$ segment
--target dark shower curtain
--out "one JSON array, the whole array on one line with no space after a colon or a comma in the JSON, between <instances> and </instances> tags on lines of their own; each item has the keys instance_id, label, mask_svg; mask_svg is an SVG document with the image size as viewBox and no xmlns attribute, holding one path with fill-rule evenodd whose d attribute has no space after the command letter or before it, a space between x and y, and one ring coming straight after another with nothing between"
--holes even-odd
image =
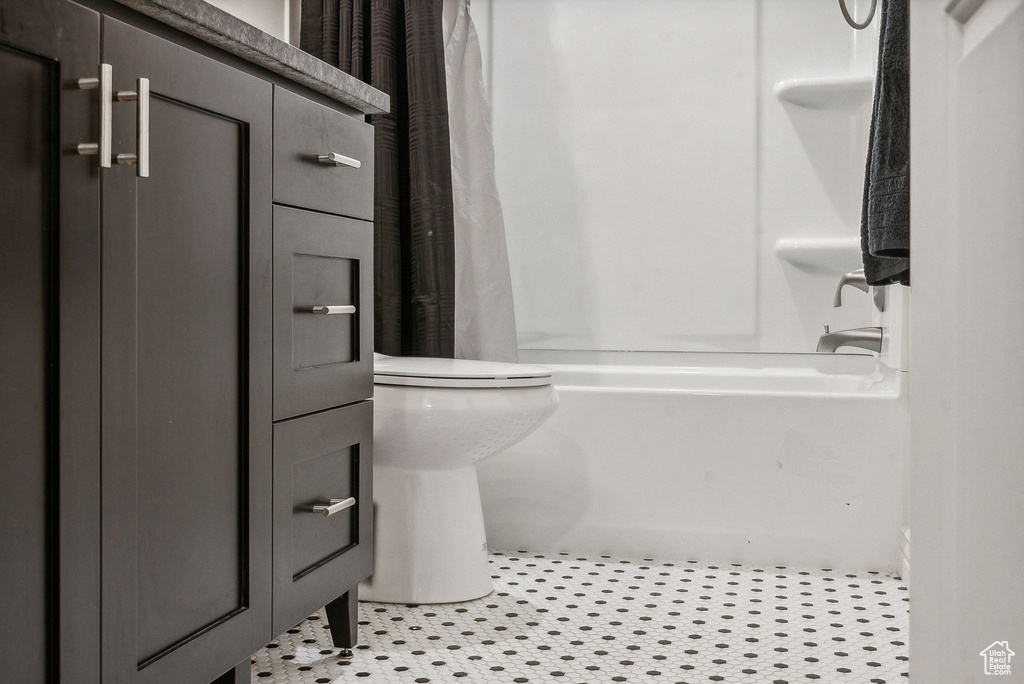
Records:
<instances>
[{"instance_id":1,"label":"dark shower curtain","mask_svg":"<svg viewBox=\"0 0 1024 684\"><path fill-rule=\"evenodd\" d=\"M302 0L301 48L390 95L391 112L369 117L375 129L374 294L375 350L389 355L454 357L455 246L449 133L442 21L442 0Z\"/></svg>"}]
</instances>

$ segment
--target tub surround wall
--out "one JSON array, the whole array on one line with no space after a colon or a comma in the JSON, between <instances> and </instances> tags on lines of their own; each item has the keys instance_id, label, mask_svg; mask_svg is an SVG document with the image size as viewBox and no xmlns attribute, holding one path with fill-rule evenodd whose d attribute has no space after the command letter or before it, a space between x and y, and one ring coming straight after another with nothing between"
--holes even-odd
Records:
<instances>
[{"instance_id":1,"label":"tub surround wall","mask_svg":"<svg viewBox=\"0 0 1024 684\"><path fill-rule=\"evenodd\" d=\"M686 3L645 0L627 3L585 0L498 0L493 3L493 104L498 182L505 208L520 347L599 349L679 349L693 337L746 338L756 333L757 129L756 115L757 20L756 3L701 0Z\"/></svg>"},{"instance_id":2,"label":"tub surround wall","mask_svg":"<svg viewBox=\"0 0 1024 684\"><path fill-rule=\"evenodd\" d=\"M826 98L816 109L780 101L774 88L787 79L869 77L872 89L877 46L877 21L864 31L853 31L843 19L836 3L811 0L760 1L759 141L759 310L761 314L759 340L730 349L792 352L813 351L824 324L835 330L872 325L875 312L869 295L848 288L841 308L832 308L832 295L842 273L860 268L859 228L872 94L869 89L851 105ZM830 264L811 257L798 266L780 259L774 248L780 240L827 239L846 245ZM858 16L865 16L869 0L848 3Z\"/></svg>"},{"instance_id":3,"label":"tub surround wall","mask_svg":"<svg viewBox=\"0 0 1024 684\"><path fill-rule=\"evenodd\" d=\"M872 325L870 297L851 291L843 308L832 309L832 294L841 273L860 267L859 215L870 108L870 88L854 105L807 107L778 100L775 84L791 79L873 76L877 29L851 31L835 5L814 0L719 2L712 0L638 0L625 5L607 0L474 0L493 105L498 184L504 203L521 348L812 352L824 323L835 329ZM815 253L795 264L775 252L779 240L842 239L845 246L823 264Z\"/></svg>"}]
</instances>

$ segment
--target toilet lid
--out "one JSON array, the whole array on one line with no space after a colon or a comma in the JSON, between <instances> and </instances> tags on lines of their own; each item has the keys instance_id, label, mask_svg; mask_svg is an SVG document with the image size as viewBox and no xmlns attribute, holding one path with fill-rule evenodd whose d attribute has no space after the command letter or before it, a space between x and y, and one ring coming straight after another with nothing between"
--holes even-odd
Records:
<instances>
[{"instance_id":1,"label":"toilet lid","mask_svg":"<svg viewBox=\"0 0 1024 684\"><path fill-rule=\"evenodd\" d=\"M431 387L474 388L528 387L551 385L552 370L541 366L472 360L411 357L394 357L374 354L374 384Z\"/></svg>"}]
</instances>

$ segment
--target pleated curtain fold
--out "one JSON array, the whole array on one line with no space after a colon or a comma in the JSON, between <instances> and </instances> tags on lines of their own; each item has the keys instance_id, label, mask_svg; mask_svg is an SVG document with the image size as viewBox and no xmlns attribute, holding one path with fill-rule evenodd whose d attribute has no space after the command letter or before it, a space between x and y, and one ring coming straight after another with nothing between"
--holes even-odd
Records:
<instances>
[{"instance_id":1,"label":"pleated curtain fold","mask_svg":"<svg viewBox=\"0 0 1024 684\"><path fill-rule=\"evenodd\" d=\"M370 116L375 131L374 298L375 350L388 355L453 357L455 352L455 237L449 128L441 0L303 0L300 48L383 91L391 97L391 113Z\"/></svg>"}]
</instances>

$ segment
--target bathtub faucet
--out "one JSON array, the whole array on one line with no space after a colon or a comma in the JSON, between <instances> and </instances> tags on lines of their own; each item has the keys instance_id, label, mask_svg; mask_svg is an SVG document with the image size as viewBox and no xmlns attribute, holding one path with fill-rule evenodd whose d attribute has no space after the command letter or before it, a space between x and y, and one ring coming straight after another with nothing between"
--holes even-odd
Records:
<instances>
[{"instance_id":1,"label":"bathtub faucet","mask_svg":"<svg viewBox=\"0 0 1024 684\"><path fill-rule=\"evenodd\" d=\"M834 353L839 347L856 347L879 353L881 352L882 342L882 327L872 327L858 328L834 332L830 332L828 326L825 326L825 333L819 339L816 351Z\"/></svg>"},{"instance_id":2,"label":"bathtub faucet","mask_svg":"<svg viewBox=\"0 0 1024 684\"><path fill-rule=\"evenodd\" d=\"M859 269L843 275L835 292L833 307L840 307L842 304L842 292L845 286L850 285L866 293L870 290L867 282L866 277L863 269Z\"/></svg>"},{"instance_id":3,"label":"bathtub faucet","mask_svg":"<svg viewBox=\"0 0 1024 684\"><path fill-rule=\"evenodd\" d=\"M846 273L842 276L834 295L833 307L836 308L842 306L842 294L843 290L847 285L852 286L861 291L868 293L871 289L868 284L865 273L863 268ZM874 288L873 300L876 307L879 311L885 311L885 288L881 287Z\"/></svg>"}]
</instances>

